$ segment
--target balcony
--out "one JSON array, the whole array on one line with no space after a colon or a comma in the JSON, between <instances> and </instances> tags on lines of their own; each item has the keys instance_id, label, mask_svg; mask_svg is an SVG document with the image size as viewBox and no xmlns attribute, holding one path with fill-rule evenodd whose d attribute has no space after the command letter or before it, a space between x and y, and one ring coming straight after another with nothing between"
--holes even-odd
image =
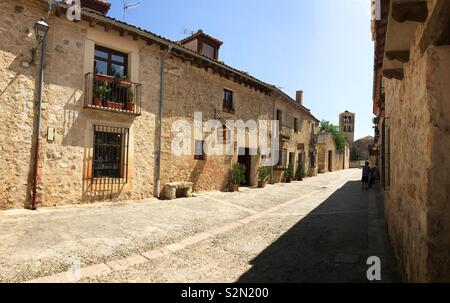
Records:
<instances>
[{"instance_id":1,"label":"balcony","mask_svg":"<svg viewBox=\"0 0 450 303\"><path fill-rule=\"evenodd\" d=\"M88 73L85 77L85 94L84 107L94 109L112 112L128 114L138 116L141 114L141 84L134 83L126 79L122 79L100 74Z\"/></svg>"}]
</instances>

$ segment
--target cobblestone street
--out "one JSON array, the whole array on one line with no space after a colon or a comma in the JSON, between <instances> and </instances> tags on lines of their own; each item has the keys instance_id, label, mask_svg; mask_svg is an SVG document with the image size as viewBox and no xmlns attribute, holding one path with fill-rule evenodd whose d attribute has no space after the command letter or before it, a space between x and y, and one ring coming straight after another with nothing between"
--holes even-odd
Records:
<instances>
[{"instance_id":1,"label":"cobblestone street","mask_svg":"<svg viewBox=\"0 0 450 303\"><path fill-rule=\"evenodd\" d=\"M381 199L375 191L362 191L359 184L360 170L348 170L323 175L290 184L269 185L264 189L243 188L240 193L204 193L192 198L164 201L155 200L50 209L41 209L36 212L21 210L0 212L0 227L2 231L0 245L0 281L20 281L59 282L72 281L66 273L74 259L81 261L80 281L123 282L353 282L366 282L367 256L379 256L382 260L382 282L397 281L397 276L384 225Z\"/></svg>"}]
</instances>

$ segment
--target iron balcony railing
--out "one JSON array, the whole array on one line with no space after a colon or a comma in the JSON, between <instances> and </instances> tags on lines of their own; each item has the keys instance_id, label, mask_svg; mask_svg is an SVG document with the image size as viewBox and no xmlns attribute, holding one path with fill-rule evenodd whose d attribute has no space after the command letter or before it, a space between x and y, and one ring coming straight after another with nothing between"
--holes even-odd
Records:
<instances>
[{"instance_id":1,"label":"iron balcony railing","mask_svg":"<svg viewBox=\"0 0 450 303\"><path fill-rule=\"evenodd\" d=\"M87 108L91 108L137 115L141 115L141 84L134 83L126 79L118 78L101 74L89 73L85 75L85 101L84 106Z\"/></svg>"}]
</instances>

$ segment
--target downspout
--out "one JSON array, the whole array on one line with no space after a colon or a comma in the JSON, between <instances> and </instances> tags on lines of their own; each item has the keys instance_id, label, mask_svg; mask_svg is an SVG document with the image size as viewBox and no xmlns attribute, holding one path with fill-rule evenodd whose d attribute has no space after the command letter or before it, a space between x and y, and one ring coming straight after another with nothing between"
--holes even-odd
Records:
<instances>
[{"instance_id":1,"label":"downspout","mask_svg":"<svg viewBox=\"0 0 450 303\"><path fill-rule=\"evenodd\" d=\"M158 143L157 157L156 170L156 196L160 199L161 179L161 163L162 141L162 132L163 122L164 88L164 78L165 60L172 50L172 46L169 44L167 51L161 56L160 69L160 90L159 113L159 120Z\"/></svg>"},{"instance_id":2,"label":"downspout","mask_svg":"<svg viewBox=\"0 0 450 303\"><path fill-rule=\"evenodd\" d=\"M34 162L33 178L32 199L31 209L36 211L37 205L37 191L39 171L40 142L41 116L42 101L45 64L46 40L46 36L41 43L40 73L40 76L38 92L37 117L36 126L36 136Z\"/></svg>"}]
</instances>

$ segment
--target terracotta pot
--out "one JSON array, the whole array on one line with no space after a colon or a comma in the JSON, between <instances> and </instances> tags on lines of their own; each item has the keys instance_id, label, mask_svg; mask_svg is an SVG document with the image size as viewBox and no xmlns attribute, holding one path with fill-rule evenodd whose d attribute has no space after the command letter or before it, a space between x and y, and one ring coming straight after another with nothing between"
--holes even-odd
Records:
<instances>
[{"instance_id":1,"label":"terracotta pot","mask_svg":"<svg viewBox=\"0 0 450 303\"><path fill-rule=\"evenodd\" d=\"M239 185L237 184L229 184L229 191L231 192L235 192L239 190Z\"/></svg>"},{"instance_id":2,"label":"terracotta pot","mask_svg":"<svg viewBox=\"0 0 450 303\"><path fill-rule=\"evenodd\" d=\"M132 83L128 80L119 80L117 81L119 85L119 86L123 87L127 87L127 88L131 87Z\"/></svg>"},{"instance_id":3,"label":"terracotta pot","mask_svg":"<svg viewBox=\"0 0 450 303\"><path fill-rule=\"evenodd\" d=\"M118 109L122 109L123 107L124 106L120 103L109 101L107 101L107 107L109 108Z\"/></svg>"},{"instance_id":4,"label":"terracotta pot","mask_svg":"<svg viewBox=\"0 0 450 303\"><path fill-rule=\"evenodd\" d=\"M115 80L114 79L113 77L101 74L97 74L96 73L95 78L97 81L101 81L109 83L111 83Z\"/></svg>"},{"instance_id":5,"label":"terracotta pot","mask_svg":"<svg viewBox=\"0 0 450 303\"><path fill-rule=\"evenodd\" d=\"M127 103L127 110L130 111L134 111L135 109L135 104L133 103Z\"/></svg>"},{"instance_id":6,"label":"terracotta pot","mask_svg":"<svg viewBox=\"0 0 450 303\"><path fill-rule=\"evenodd\" d=\"M258 181L258 188L265 188L266 184L266 181L260 181L262 180Z\"/></svg>"},{"instance_id":7,"label":"terracotta pot","mask_svg":"<svg viewBox=\"0 0 450 303\"><path fill-rule=\"evenodd\" d=\"M102 106L102 99L97 97L94 97L94 98L93 102L95 106Z\"/></svg>"}]
</instances>

